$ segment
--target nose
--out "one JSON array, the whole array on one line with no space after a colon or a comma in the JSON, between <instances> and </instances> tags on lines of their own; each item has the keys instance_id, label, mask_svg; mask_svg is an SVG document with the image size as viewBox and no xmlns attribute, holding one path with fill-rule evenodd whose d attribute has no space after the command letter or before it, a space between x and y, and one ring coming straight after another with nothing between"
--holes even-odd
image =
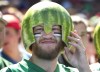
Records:
<instances>
[{"instance_id":1,"label":"nose","mask_svg":"<svg viewBox=\"0 0 100 72\"><path fill-rule=\"evenodd\" d=\"M52 33L48 33L48 34L45 33L41 36L44 38L49 39L53 37L53 34Z\"/></svg>"}]
</instances>

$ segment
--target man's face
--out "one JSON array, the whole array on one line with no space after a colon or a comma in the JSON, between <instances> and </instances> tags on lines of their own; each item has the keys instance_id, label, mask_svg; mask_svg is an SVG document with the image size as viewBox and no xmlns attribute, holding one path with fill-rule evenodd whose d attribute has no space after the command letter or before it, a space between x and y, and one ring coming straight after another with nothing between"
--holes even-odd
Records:
<instances>
[{"instance_id":1,"label":"man's face","mask_svg":"<svg viewBox=\"0 0 100 72\"><path fill-rule=\"evenodd\" d=\"M75 31L76 29L78 33L82 39L83 42L86 47L87 43L87 35L85 23L84 25L82 22L78 22L80 23L75 24Z\"/></svg>"},{"instance_id":2,"label":"man's face","mask_svg":"<svg viewBox=\"0 0 100 72\"><path fill-rule=\"evenodd\" d=\"M17 45L19 41L19 35L15 29L10 27L6 27L6 35L4 43L3 48L11 48Z\"/></svg>"},{"instance_id":3,"label":"man's face","mask_svg":"<svg viewBox=\"0 0 100 72\"><path fill-rule=\"evenodd\" d=\"M3 22L0 22L0 23L0 47L1 47L4 41L4 37L5 29L5 25L1 23Z\"/></svg>"},{"instance_id":4,"label":"man's face","mask_svg":"<svg viewBox=\"0 0 100 72\"><path fill-rule=\"evenodd\" d=\"M48 34L45 33L43 26L39 26L41 25L34 27L33 29L36 41L33 45L33 53L39 58L49 60L55 59L58 55L59 53L62 49L64 45L63 44L61 37L61 27L58 25L54 25L52 28L52 32Z\"/></svg>"}]
</instances>

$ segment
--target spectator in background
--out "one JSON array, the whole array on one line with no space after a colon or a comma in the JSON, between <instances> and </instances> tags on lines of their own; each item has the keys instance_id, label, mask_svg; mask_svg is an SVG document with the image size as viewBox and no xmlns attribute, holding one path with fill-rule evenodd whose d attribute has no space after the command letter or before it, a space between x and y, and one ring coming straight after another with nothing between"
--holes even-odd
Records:
<instances>
[{"instance_id":1,"label":"spectator in background","mask_svg":"<svg viewBox=\"0 0 100 72\"><path fill-rule=\"evenodd\" d=\"M78 32L78 33L81 37L84 44L86 48L86 53L89 64L93 63L97 60L95 59L96 53L93 41L90 41L91 35L90 37L87 31L88 27L88 20L86 20L86 19L79 16L72 16L73 23L75 24L75 28Z\"/></svg>"},{"instance_id":2,"label":"spectator in background","mask_svg":"<svg viewBox=\"0 0 100 72\"><path fill-rule=\"evenodd\" d=\"M90 66L91 70L94 72L100 72L100 62L99 64L100 56L100 22L99 22L96 27L94 31L94 38L93 38L95 46L97 56L96 54L95 58L95 62L91 63Z\"/></svg>"},{"instance_id":3,"label":"spectator in background","mask_svg":"<svg viewBox=\"0 0 100 72\"><path fill-rule=\"evenodd\" d=\"M80 35L85 46L86 48L87 40L87 29L88 21L84 18L81 17L76 14L77 15L72 15L71 17L74 24L74 26L75 28L73 29L77 30L78 34Z\"/></svg>"},{"instance_id":4,"label":"spectator in background","mask_svg":"<svg viewBox=\"0 0 100 72\"><path fill-rule=\"evenodd\" d=\"M4 42L5 34L5 28L6 24L7 24L5 20L2 19L2 13L0 11L0 48L1 48ZM2 69L2 68L11 64L10 62L0 56L0 69Z\"/></svg>"},{"instance_id":5,"label":"spectator in background","mask_svg":"<svg viewBox=\"0 0 100 72\"><path fill-rule=\"evenodd\" d=\"M19 46L19 44L21 40L20 32L21 28L19 19L15 16L14 15L6 14L7 15L3 15L3 18L6 22L7 20L6 31L6 36L3 46L2 50L0 51L1 57L2 57L13 64L15 64L23 59L29 59L31 57L29 53L27 51L27 53L23 51L20 51Z\"/></svg>"},{"instance_id":6,"label":"spectator in background","mask_svg":"<svg viewBox=\"0 0 100 72\"><path fill-rule=\"evenodd\" d=\"M87 35L88 39L87 48L86 52L87 50L87 55L89 63L89 64L93 64L93 63L97 62L97 56L96 51L93 40L94 40L93 37L94 30L96 26L100 20L100 14L98 12L96 15L91 17L89 20L87 31L88 33Z\"/></svg>"}]
</instances>

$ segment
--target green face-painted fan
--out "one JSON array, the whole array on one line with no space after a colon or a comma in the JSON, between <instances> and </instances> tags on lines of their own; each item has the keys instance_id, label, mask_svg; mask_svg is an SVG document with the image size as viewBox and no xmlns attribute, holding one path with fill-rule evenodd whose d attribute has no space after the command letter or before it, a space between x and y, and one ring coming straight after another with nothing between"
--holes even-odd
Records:
<instances>
[{"instance_id":1,"label":"green face-painted fan","mask_svg":"<svg viewBox=\"0 0 100 72\"><path fill-rule=\"evenodd\" d=\"M56 3L48 1L42 1L44 2L40 2L32 6L26 13L24 19L22 23L22 36L25 48L29 48L30 45L35 42L35 40L32 28L38 25L44 24L42 25L44 25L44 29L46 33L50 33L52 30L52 26L56 24L59 25L61 25L62 29L62 39L66 45L68 41L67 38L67 37L73 29L73 26L71 18L69 14L65 8L64 8L60 5Z\"/></svg>"}]
</instances>

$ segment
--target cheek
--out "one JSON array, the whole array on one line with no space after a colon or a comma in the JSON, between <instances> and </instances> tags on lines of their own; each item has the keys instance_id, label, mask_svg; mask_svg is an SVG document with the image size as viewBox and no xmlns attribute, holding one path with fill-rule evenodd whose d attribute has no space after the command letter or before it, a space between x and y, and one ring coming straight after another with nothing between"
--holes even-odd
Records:
<instances>
[{"instance_id":1,"label":"cheek","mask_svg":"<svg viewBox=\"0 0 100 72\"><path fill-rule=\"evenodd\" d=\"M0 42L2 40L3 41L5 36L4 33L5 32L0 32Z\"/></svg>"},{"instance_id":2,"label":"cheek","mask_svg":"<svg viewBox=\"0 0 100 72\"><path fill-rule=\"evenodd\" d=\"M42 35L40 34L35 34L35 40L37 43Z\"/></svg>"},{"instance_id":3,"label":"cheek","mask_svg":"<svg viewBox=\"0 0 100 72\"><path fill-rule=\"evenodd\" d=\"M15 36L13 36L11 40L14 42L17 42L19 39L19 37Z\"/></svg>"},{"instance_id":4,"label":"cheek","mask_svg":"<svg viewBox=\"0 0 100 72\"><path fill-rule=\"evenodd\" d=\"M61 37L55 37L55 38L57 42L58 43L62 41Z\"/></svg>"},{"instance_id":5,"label":"cheek","mask_svg":"<svg viewBox=\"0 0 100 72\"><path fill-rule=\"evenodd\" d=\"M15 36L7 36L6 39L6 41L11 42L16 42L17 41L17 37Z\"/></svg>"},{"instance_id":6,"label":"cheek","mask_svg":"<svg viewBox=\"0 0 100 72\"><path fill-rule=\"evenodd\" d=\"M38 43L39 43L40 39L40 37L35 37L35 42Z\"/></svg>"},{"instance_id":7,"label":"cheek","mask_svg":"<svg viewBox=\"0 0 100 72\"><path fill-rule=\"evenodd\" d=\"M82 37L81 38L83 43L86 48L86 46L88 41L86 40L88 40L86 36Z\"/></svg>"}]
</instances>

